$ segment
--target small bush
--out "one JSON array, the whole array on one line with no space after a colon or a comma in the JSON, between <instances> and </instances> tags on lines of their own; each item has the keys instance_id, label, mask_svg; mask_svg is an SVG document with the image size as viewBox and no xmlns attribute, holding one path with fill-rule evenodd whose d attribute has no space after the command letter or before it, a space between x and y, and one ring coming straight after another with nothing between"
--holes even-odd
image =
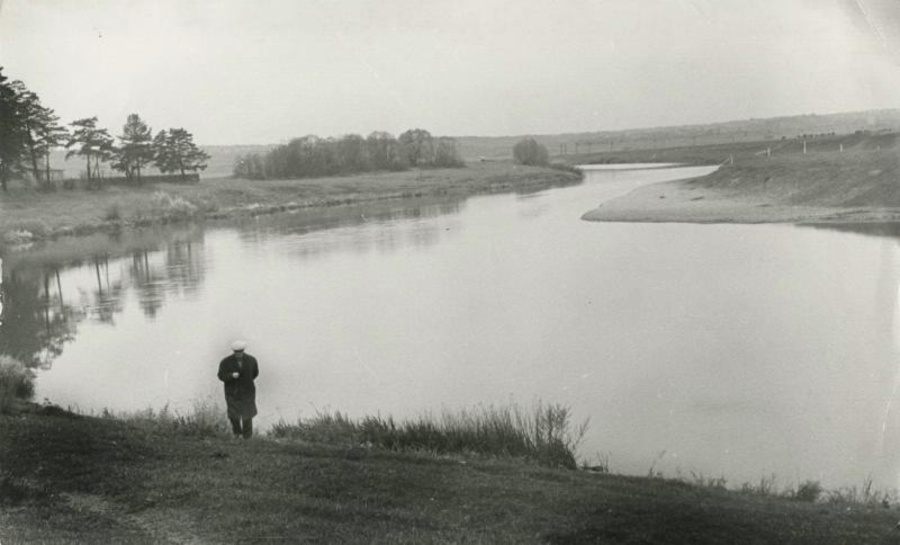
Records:
<instances>
[{"instance_id":1,"label":"small bush","mask_svg":"<svg viewBox=\"0 0 900 545\"><path fill-rule=\"evenodd\" d=\"M13 229L3 233L2 242L14 246L29 244L34 241L34 234L29 231L21 229Z\"/></svg>"},{"instance_id":2,"label":"small bush","mask_svg":"<svg viewBox=\"0 0 900 545\"><path fill-rule=\"evenodd\" d=\"M51 233L52 229L45 223L39 220L28 220L26 221L18 222L8 228L2 235L2 242L9 245L26 245L38 239L44 238Z\"/></svg>"},{"instance_id":3,"label":"small bush","mask_svg":"<svg viewBox=\"0 0 900 545\"><path fill-rule=\"evenodd\" d=\"M516 162L524 165L537 166L546 166L549 162L549 154L545 146L539 143L533 138L529 137L521 140L513 146L513 156Z\"/></svg>"},{"instance_id":4,"label":"small bush","mask_svg":"<svg viewBox=\"0 0 900 545\"><path fill-rule=\"evenodd\" d=\"M823 488L818 481L807 480L800 484L797 489L792 495L795 500L813 503L818 501L823 492Z\"/></svg>"},{"instance_id":5,"label":"small bush","mask_svg":"<svg viewBox=\"0 0 900 545\"><path fill-rule=\"evenodd\" d=\"M131 219L139 224L144 223L160 221L177 221L189 219L197 215L199 210L198 206L183 197L162 191L158 191L152 194L150 205L141 205L132 214Z\"/></svg>"},{"instance_id":6,"label":"small bush","mask_svg":"<svg viewBox=\"0 0 900 545\"><path fill-rule=\"evenodd\" d=\"M170 194L170 193L160 191L153 194L153 200L155 209L160 216L167 218L183 219L191 217L196 214L197 210L196 205L180 196Z\"/></svg>"},{"instance_id":7,"label":"small bush","mask_svg":"<svg viewBox=\"0 0 900 545\"><path fill-rule=\"evenodd\" d=\"M8 356L0 355L0 411L4 412L10 409L17 399L25 400L29 400L33 398L35 392L34 383L34 374L32 370L27 368L22 362Z\"/></svg>"}]
</instances>

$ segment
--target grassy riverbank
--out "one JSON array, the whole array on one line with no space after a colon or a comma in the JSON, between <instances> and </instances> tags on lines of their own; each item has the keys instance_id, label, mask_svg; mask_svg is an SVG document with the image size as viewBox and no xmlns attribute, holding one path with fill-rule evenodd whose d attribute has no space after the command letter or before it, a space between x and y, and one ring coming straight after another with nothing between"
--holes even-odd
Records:
<instances>
[{"instance_id":1,"label":"grassy riverbank","mask_svg":"<svg viewBox=\"0 0 900 545\"><path fill-rule=\"evenodd\" d=\"M379 173L317 179L257 181L227 178L203 180L196 185L157 184L134 188L110 187L100 191L62 191L43 193L16 187L6 194L0 194L0 242L8 245L67 235L76 235L120 228L189 220L216 219L252 214L260 214L314 207L366 203L380 200L415 197L447 197L510 191L534 191L549 187L579 183L582 178L576 171L522 166L506 162L479 162L457 169L412 170L398 173Z\"/></svg>"},{"instance_id":2,"label":"grassy riverbank","mask_svg":"<svg viewBox=\"0 0 900 545\"><path fill-rule=\"evenodd\" d=\"M802 142L795 141L775 148L775 141L693 150L682 149L656 155L667 160L687 159L692 164L705 157L710 165L718 165L722 157L734 157L734 161L723 165L710 175L696 179L645 186L625 196L608 202L585 215L585 219L600 221L664 222L807 223L900 222L900 150L896 146L896 133L868 137L857 135L838 136L808 145L809 153L802 153ZM771 150L771 157L759 151Z\"/></svg>"},{"instance_id":3,"label":"grassy riverbank","mask_svg":"<svg viewBox=\"0 0 900 545\"><path fill-rule=\"evenodd\" d=\"M123 419L76 416L54 408L0 416L0 538L5 543L230 543L271 541L349 543L801 543L818 544L895 543L900 536L891 531L900 516L898 509L877 504L803 501L768 495L759 490L729 491L715 483L702 486L657 478L638 478L543 467L520 458L477 455L440 455L424 452L397 452L368 445L267 438L243 441L185 426L149 426Z\"/></svg>"}]
</instances>

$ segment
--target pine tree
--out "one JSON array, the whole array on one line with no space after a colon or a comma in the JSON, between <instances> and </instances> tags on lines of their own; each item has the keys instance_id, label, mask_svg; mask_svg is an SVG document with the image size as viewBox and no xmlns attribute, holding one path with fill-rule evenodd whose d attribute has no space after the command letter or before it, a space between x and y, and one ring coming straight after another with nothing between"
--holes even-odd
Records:
<instances>
[{"instance_id":1,"label":"pine tree","mask_svg":"<svg viewBox=\"0 0 900 545\"><path fill-rule=\"evenodd\" d=\"M20 161L25 149L25 133L21 115L21 107L18 94L15 88L3 74L0 66L0 187L4 192L8 190L8 182L18 170Z\"/></svg>"},{"instance_id":2,"label":"pine tree","mask_svg":"<svg viewBox=\"0 0 900 545\"><path fill-rule=\"evenodd\" d=\"M190 171L195 172L206 168L206 161L211 157L194 144L192 134L182 128L172 128L167 130L160 131L153 140L154 156L154 162L162 173L180 172L182 178L186 178L186 172Z\"/></svg>"},{"instance_id":3,"label":"pine tree","mask_svg":"<svg viewBox=\"0 0 900 545\"><path fill-rule=\"evenodd\" d=\"M113 168L124 172L127 178L135 178L139 184L141 180L141 171L144 166L152 161L154 157L152 130L137 114L130 114L123 128L123 134L118 137L122 144L117 151Z\"/></svg>"},{"instance_id":4,"label":"pine tree","mask_svg":"<svg viewBox=\"0 0 900 545\"><path fill-rule=\"evenodd\" d=\"M86 158L87 170L87 177L89 184L93 180L100 180L100 163L109 161L116 154L113 140L106 129L97 128L97 116L95 116L90 118L84 118L72 122L73 131L66 144L66 148L78 147L69 151L66 156L67 159L75 154Z\"/></svg>"}]
</instances>

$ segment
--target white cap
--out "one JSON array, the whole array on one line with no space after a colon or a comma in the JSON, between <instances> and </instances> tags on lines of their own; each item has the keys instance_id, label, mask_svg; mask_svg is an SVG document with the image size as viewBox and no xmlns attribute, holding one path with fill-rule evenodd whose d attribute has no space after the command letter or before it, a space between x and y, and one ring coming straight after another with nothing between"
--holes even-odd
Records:
<instances>
[{"instance_id":1,"label":"white cap","mask_svg":"<svg viewBox=\"0 0 900 545\"><path fill-rule=\"evenodd\" d=\"M232 343L231 347L233 351L244 351L246 347L246 342L241 340L237 340Z\"/></svg>"}]
</instances>

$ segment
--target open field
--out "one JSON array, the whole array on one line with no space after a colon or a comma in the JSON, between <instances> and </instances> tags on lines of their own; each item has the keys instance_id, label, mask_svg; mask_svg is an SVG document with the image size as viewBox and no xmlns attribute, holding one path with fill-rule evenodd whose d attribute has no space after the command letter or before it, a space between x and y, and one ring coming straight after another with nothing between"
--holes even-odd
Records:
<instances>
[{"instance_id":1,"label":"open field","mask_svg":"<svg viewBox=\"0 0 900 545\"><path fill-rule=\"evenodd\" d=\"M893 529L900 512L879 502L845 502L846 496L820 497L796 493L790 498L774 494L769 485L745 488L744 492L726 490L720 480L695 478L696 483L545 468L516 458L397 452L359 445L343 445L263 438L243 442L220 435L148 427L118 419L86 417L46 408L0 418L0 538L5 543L228 543L273 541L347 543L646 543L700 544L787 543L832 544L896 543L900 536Z\"/></svg>"},{"instance_id":2,"label":"open field","mask_svg":"<svg viewBox=\"0 0 900 545\"><path fill-rule=\"evenodd\" d=\"M626 160L630 156L647 157L662 150L714 148L724 146L741 146L765 141L778 142L790 142L802 135L817 135L817 140L828 135L844 135L865 131L873 134L882 131L895 131L900 128L900 110L874 110L862 112L851 112L820 115L804 115L742 120L705 124L574 133L531 135L560 160L572 162L578 157L595 155L618 156L622 159L613 162L644 162ZM499 158L509 157L512 147L522 136L466 137L456 137L461 154L468 160L480 157Z\"/></svg>"},{"instance_id":3,"label":"open field","mask_svg":"<svg viewBox=\"0 0 900 545\"><path fill-rule=\"evenodd\" d=\"M648 186L606 203L585 215L585 219L600 221L666 222L809 223L900 222L900 187L897 183L900 167L896 133L875 135L849 135L812 140L807 143L807 154L802 153L802 141L790 141L777 148L773 142L705 148L663 150L655 154L655 160L716 165L721 157L733 157L735 162L722 165L717 171L703 178ZM649 160L648 156L634 155L630 160ZM766 149L771 150L771 157L765 154Z\"/></svg>"},{"instance_id":4,"label":"open field","mask_svg":"<svg viewBox=\"0 0 900 545\"><path fill-rule=\"evenodd\" d=\"M509 162L479 162L457 169L414 170L397 173L379 173L316 179L255 181L229 178L205 179L194 185L157 184L134 188L110 187L100 191L62 191L42 193L16 187L7 194L0 194L0 242L9 245L66 235L85 234L102 230L188 220L215 219L248 214L259 214L321 206L353 204L408 197L458 196L505 191L532 191L554 186L580 183L581 176L574 171L516 165Z\"/></svg>"},{"instance_id":5,"label":"open field","mask_svg":"<svg viewBox=\"0 0 900 545\"><path fill-rule=\"evenodd\" d=\"M695 165L721 165L733 157L736 164L765 157L768 149L771 157L777 158L786 156L803 155L804 142L806 142L807 155L815 157L822 153L840 152L842 145L845 152L877 151L895 147L898 141L898 132L859 133L811 136L806 138L770 139L677 146L654 149L636 149L575 155L566 162L572 164L640 163L649 162L668 162Z\"/></svg>"},{"instance_id":6,"label":"open field","mask_svg":"<svg viewBox=\"0 0 900 545\"><path fill-rule=\"evenodd\" d=\"M715 149L717 147L751 145L765 141L793 143L799 135L818 135L849 134L859 131L875 132L900 130L900 109L837 113L821 115L802 115L757 119L749 119L707 124L627 129L623 130L531 135L561 161L573 163L591 156L619 157L615 162L627 162L629 157L638 155L645 157L661 150ZM513 146L526 135L502 136L453 136L463 160L473 162L485 158L502 161L511 159ZM253 153L263 154L278 144L271 143L254 145L200 145L211 156L206 168L200 173L201 177L211 179L228 177L232 175L234 163L238 157ZM50 162L52 168L64 170L67 177L76 178L84 174L85 166L80 158L65 159L66 150L56 150L51 153ZM159 173L154 167L147 167L146 174ZM105 175L117 175L109 170L105 164Z\"/></svg>"}]
</instances>

